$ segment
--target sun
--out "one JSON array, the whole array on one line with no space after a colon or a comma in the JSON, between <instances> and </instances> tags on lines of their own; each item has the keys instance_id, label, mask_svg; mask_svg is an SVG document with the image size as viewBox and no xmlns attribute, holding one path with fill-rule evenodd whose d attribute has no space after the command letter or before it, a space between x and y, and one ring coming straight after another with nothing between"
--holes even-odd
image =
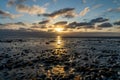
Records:
<instances>
[{"instance_id":1,"label":"sun","mask_svg":"<svg viewBox=\"0 0 120 80\"><path fill-rule=\"evenodd\" d=\"M59 27L55 28L55 31L58 32L62 32L63 30L63 28Z\"/></svg>"}]
</instances>

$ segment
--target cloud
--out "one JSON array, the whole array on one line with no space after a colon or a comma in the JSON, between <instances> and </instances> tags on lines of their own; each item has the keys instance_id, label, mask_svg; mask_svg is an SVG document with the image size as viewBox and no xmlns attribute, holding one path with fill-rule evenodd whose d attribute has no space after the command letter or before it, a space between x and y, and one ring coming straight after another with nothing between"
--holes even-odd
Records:
<instances>
[{"instance_id":1,"label":"cloud","mask_svg":"<svg viewBox=\"0 0 120 80\"><path fill-rule=\"evenodd\" d=\"M44 25L34 25L30 27L33 29L35 28L40 29L46 29L46 26Z\"/></svg>"},{"instance_id":2,"label":"cloud","mask_svg":"<svg viewBox=\"0 0 120 80\"><path fill-rule=\"evenodd\" d=\"M45 12L46 8L41 7L37 5L29 6L21 4L19 5L17 5L16 8L17 11L23 13L27 13L31 15L43 14Z\"/></svg>"},{"instance_id":3,"label":"cloud","mask_svg":"<svg viewBox=\"0 0 120 80\"><path fill-rule=\"evenodd\" d=\"M31 28L40 28L40 26L36 26L35 25L31 26Z\"/></svg>"},{"instance_id":4,"label":"cloud","mask_svg":"<svg viewBox=\"0 0 120 80\"><path fill-rule=\"evenodd\" d=\"M39 22L39 24L46 24L50 22L50 20L46 20Z\"/></svg>"},{"instance_id":5,"label":"cloud","mask_svg":"<svg viewBox=\"0 0 120 80\"><path fill-rule=\"evenodd\" d=\"M1 25L0 24L0 29L9 29L18 30L20 28L29 28L30 27L30 23L29 25L26 23L22 22L19 22L15 23L5 23Z\"/></svg>"},{"instance_id":6,"label":"cloud","mask_svg":"<svg viewBox=\"0 0 120 80\"><path fill-rule=\"evenodd\" d=\"M57 11L53 11L55 12L48 14L50 13L47 13L43 14L43 16L52 18L56 18L60 16L64 15L74 10L74 8L63 8L65 9L61 9ZM40 16L39 14L38 16Z\"/></svg>"},{"instance_id":7,"label":"cloud","mask_svg":"<svg viewBox=\"0 0 120 80\"><path fill-rule=\"evenodd\" d=\"M116 21L115 23L114 21L114 25L120 25L120 21Z\"/></svg>"},{"instance_id":8,"label":"cloud","mask_svg":"<svg viewBox=\"0 0 120 80\"><path fill-rule=\"evenodd\" d=\"M101 7L102 6L104 5L102 4L97 4L93 6L92 5L92 9L96 9Z\"/></svg>"},{"instance_id":9,"label":"cloud","mask_svg":"<svg viewBox=\"0 0 120 80\"><path fill-rule=\"evenodd\" d=\"M67 23L67 21L60 21L58 22L57 22L53 25L66 25Z\"/></svg>"},{"instance_id":10,"label":"cloud","mask_svg":"<svg viewBox=\"0 0 120 80\"><path fill-rule=\"evenodd\" d=\"M82 0L82 3L86 3L86 0Z\"/></svg>"},{"instance_id":11,"label":"cloud","mask_svg":"<svg viewBox=\"0 0 120 80\"><path fill-rule=\"evenodd\" d=\"M96 30L100 29L99 30L103 28L113 27L112 24L107 22L106 21L110 20L105 18L100 17L99 18L93 19L88 22L73 22L69 23L67 27L70 28L75 28L82 29L80 28L87 29L98 29ZM102 24L98 25L98 27L95 27L95 23L101 23L102 23ZM105 22L107 23L104 23L101 22Z\"/></svg>"},{"instance_id":12,"label":"cloud","mask_svg":"<svg viewBox=\"0 0 120 80\"><path fill-rule=\"evenodd\" d=\"M76 26L83 26L92 25L90 23L86 22L80 22L79 24L78 22Z\"/></svg>"},{"instance_id":13,"label":"cloud","mask_svg":"<svg viewBox=\"0 0 120 80\"><path fill-rule=\"evenodd\" d=\"M113 0L113 2L114 4L119 6L120 4L120 0Z\"/></svg>"},{"instance_id":14,"label":"cloud","mask_svg":"<svg viewBox=\"0 0 120 80\"><path fill-rule=\"evenodd\" d=\"M1 22L0 25L3 25Z\"/></svg>"},{"instance_id":15,"label":"cloud","mask_svg":"<svg viewBox=\"0 0 120 80\"><path fill-rule=\"evenodd\" d=\"M45 6L46 7L50 4L47 3L43 6L42 7L38 5L28 6L30 5L27 5L23 4L27 1L29 1L27 0L9 0L7 4L8 7L15 6L17 11L21 13L26 13L32 15L43 14L46 10ZM29 0L30 1L36 2L36 0Z\"/></svg>"},{"instance_id":16,"label":"cloud","mask_svg":"<svg viewBox=\"0 0 120 80\"><path fill-rule=\"evenodd\" d=\"M24 28L19 28L19 31L28 31L30 29Z\"/></svg>"},{"instance_id":17,"label":"cloud","mask_svg":"<svg viewBox=\"0 0 120 80\"><path fill-rule=\"evenodd\" d=\"M9 0L7 4L8 8L9 7L15 4L15 0Z\"/></svg>"},{"instance_id":18,"label":"cloud","mask_svg":"<svg viewBox=\"0 0 120 80\"><path fill-rule=\"evenodd\" d=\"M84 28L94 28L94 27L91 23L85 22L78 22L80 23L74 22L72 22L68 24L68 28L77 28L75 27Z\"/></svg>"},{"instance_id":19,"label":"cloud","mask_svg":"<svg viewBox=\"0 0 120 80\"><path fill-rule=\"evenodd\" d=\"M63 17L66 18L73 18L77 16L78 16L74 11L70 11L66 13Z\"/></svg>"},{"instance_id":20,"label":"cloud","mask_svg":"<svg viewBox=\"0 0 120 80\"><path fill-rule=\"evenodd\" d=\"M57 0L53 0L53 2L57 2Z\"/></svg>"},{"instance_id":21,"label":"cloud","mask_svg":"<svg viewBox=\"0 0 120 80\"><path fill-rule=\"evenodd\" d=\"M86 7L85 9L78 14L75 12L75 8L65 8L55 11L51 13L39 14L38 15L38 16L42 16L41 15L46 17L53 18L55 18L53 19L60 17L58 16L62 16L64 18L73 18L79 16L84 16L90 11L89 7Z\"/></svg>"},{"instance_id":22,"label":"cloud","mask_svg":"<svg viewBox=\"0 0 120 80\"><path fill-rule=\"evenodd\" d=\"M111 23L103 23L97 26L103 28L108 28L113 27Z\"/></svg>"},{"instance_id":23,"label":"cloud","mask_svg":"<svg viewBox=\"0 0 120 80\"><path fill-rule=\"evenodd\" d=\"M7 6L10 7L15 5L22 4L26 1L31 1L36 2L36 0L8 0Z\"/></svg>"},{"instance_id":24,"label":"cloud","mask_svg":"<svg viewBox=\"0 0 120 80\"><path fill-rule=\"evenodd\" d=\"M116 8L111 8L106 11L110 12L120 12L120 7Z\"/></svg>"},{"instance_id":25,"label":"cloud","mask_svg":"<svg viewBox=\"0 0 120 80\"><path fill-rule=\"evenodd\" d=\"M0 10L0 16L2 16L4 18L8 18L13 19L21 16L23 15L17 14L11 14L10 12L6 11Z\"/></svg>"},{"instance_id":26,"label":"cloud","mask_svg":"<svg viewBox=\"0 0 120 80\"><path fill-rule=\"evenodd\" d=\"M72 22L70 23L69 23L67 27L69 28L73 28L77 27L78 22L77 24L77 22Z\"/></svg>"},{"instance_id":27,"label":"cloud","mask_svg":"<svg viewBox=\"0 0 120 80\"><path fill-rule=\"evenodd\" d=\"M81 16L85 16L90 10L89 7L87 7L82 11L81 11L79 15Z\"/></svg>"},{"instance_id":28,"label":"cloud","mask_svg":"<svg viewBox=\"0 0 120 80\"><path fill-rule=\"evenodd\" d=\"M32 23L31 29L32 28L33 29L37 28L38 29L46 29L47 31L47 27L50 22L50 20L45 20L41 21L37 23Z\"/></svg>"},{"instance_id":29,"label":"cloud","mask_svg":"<svg viewBox=\"0 0 120 80\"><path fill-rule=\"evenodd\" d=\"M99 23L108 21L110 19L102 18L104 17L99 17L95 19L93 19L89 22L94 24L95 23Z\"/></svg>"},{"instance_id":30,"label":"cloud","mask_svg":"<svg viewBox=\"0 0 120 80\"><path fill-rule=\"evenodd\" d=\"M11 6L24 3L24 2L28 0L9 0L7 4L8 7L12 7Z\"/></svg>"},{"instance_id":31,"label":"cloud","mask_svg":"<svg viewBox=\"0 0 120 80\"><path fill-rule=\"evenodd\" d=\"M25 23L21 22L16 22L18 23L13 23L19 25L23 25L24 27Z\"/></svg>"}]
</instances>

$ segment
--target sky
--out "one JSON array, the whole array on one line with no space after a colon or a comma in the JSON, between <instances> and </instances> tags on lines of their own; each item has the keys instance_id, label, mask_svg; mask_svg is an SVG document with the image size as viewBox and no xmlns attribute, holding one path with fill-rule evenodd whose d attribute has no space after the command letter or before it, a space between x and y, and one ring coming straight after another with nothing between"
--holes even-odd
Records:
<instances>
[{"instance_id":1,"label":"sky","mask_svg":"<svg viewBox=\"0 0 120 80\"><path fill-rule=\"evenodd\" d=\"M54 32L97 32L115 32L119 33L120 31L120 0L0 0L0 30L14 30L19 31L23 30L27 32L27 31Z\"/></svg>"}]
</instances>

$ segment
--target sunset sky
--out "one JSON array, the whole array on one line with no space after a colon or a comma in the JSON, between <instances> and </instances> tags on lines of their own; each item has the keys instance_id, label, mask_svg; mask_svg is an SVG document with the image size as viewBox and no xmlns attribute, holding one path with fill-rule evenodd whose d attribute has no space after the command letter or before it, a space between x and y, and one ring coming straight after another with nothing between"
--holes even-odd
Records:
<instances>
[{"instance_id":1,"label":"sunset sky","mask_svg":"<svg viewBox=\"0 0 120 80\"><path fill-rule=\"evenodd\" d=\"M120 32L120 0L0 0L0 30L17 30L32 31L36 31L55 32Z\"/></svg>"}]
</instances>

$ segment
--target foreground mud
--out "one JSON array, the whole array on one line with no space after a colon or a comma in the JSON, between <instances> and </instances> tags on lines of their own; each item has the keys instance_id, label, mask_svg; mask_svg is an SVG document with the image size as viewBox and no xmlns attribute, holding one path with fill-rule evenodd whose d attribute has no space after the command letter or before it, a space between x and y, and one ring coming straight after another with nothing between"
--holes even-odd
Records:
<instances>
[{"instance_id":1,"label":"foreground mud","mask_svg":"<svg viewBox=\"0 0 120 80\"><path fill-rule=\"evenodd\" d=\"M43 38L39 39L29 39L25 40L19 39L10 40L12 39L4 40L0 40L0 80L119 80L120 78L120 41L119 39L115 39L89 38L70 38L72 39L65 38L63 39L59 37L55 39L51 38L47 40Z\"/></svg>"}]
</instances>

